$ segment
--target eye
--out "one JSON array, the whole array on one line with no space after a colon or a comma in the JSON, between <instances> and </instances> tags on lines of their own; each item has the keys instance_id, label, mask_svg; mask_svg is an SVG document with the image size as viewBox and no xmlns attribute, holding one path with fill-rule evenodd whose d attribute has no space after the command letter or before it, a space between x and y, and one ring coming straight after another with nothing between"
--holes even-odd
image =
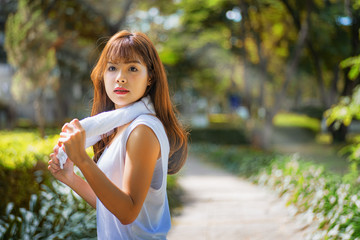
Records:
<instances>
[{"instance_id":1,"label":"eye","mask_svg":"<svg viewBox=\"0 0 360 240\"><path fill-rule=\"evenodd\" d=\"M139 70L135 67L133 66L128 69L132 72L137 72Z\"/></svg>"},{"instance_id":2,"label":"eye","mask_svg":"<svg viewBox=\"0 0 360 240\"><path fill-rule=\"evenodd\" d=\"M113 66L109 66L108 69L108 71L115 71L117 69Z\"/></svg>"}]
</instances>

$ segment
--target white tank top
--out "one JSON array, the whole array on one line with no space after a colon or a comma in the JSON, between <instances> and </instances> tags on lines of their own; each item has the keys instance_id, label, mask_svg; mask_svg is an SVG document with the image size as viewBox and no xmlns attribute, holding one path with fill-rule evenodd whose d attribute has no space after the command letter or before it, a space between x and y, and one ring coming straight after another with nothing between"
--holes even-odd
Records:
<instances>
[{"instance_id":1,"label":"white tank top","mask_svg":"<svg viewBox=\"0 0 360 240\"><path fill-rule=\"evenodd\" d=\"M122 189L122 182L124 171L124 165L126 153L126 143L131 132L139 125L145 125L151 128L157 137L159 141L161 149L161 157L157 160L150 188L147 195L141 210L135 221L127 225L123 225L101 202L98 198L96 202L97 220L97 236L99 240L140 239L166 239L166 236L171 226L171 221L166 190L169 149L170 151L169 142L164 127L159 119L151 115L141 115L132 122L112 143L109 147L105 149L97 164L98 166L115 185Z\"/></svg>"}]
</instances>

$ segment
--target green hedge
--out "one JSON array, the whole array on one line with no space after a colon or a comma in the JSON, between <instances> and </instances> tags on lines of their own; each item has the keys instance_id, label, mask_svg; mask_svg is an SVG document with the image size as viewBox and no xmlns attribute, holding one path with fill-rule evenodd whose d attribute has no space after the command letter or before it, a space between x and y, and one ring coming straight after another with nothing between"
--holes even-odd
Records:
<instances>
[{"instance_id":1,"label":"green hedge","mask_svg":"<svg viewBox=\"0 0 360 240\"><path fill-rule=\"evenodd\" d=\"M68 238L75 239L85 238L89 239L96 238L96 230L95 211L82 199L75 194L67 187L55 181L47 169L47 163L51 152L58 138L57 134L50 135L45 139L41 139L37 131L29 130L17 130L12 132L6 131L0 131L0 192L1 196L0 207L0 239L64 239ZM171 213L181 205L180 198L182 191L177 182L177 176L168 176L168 196Z\"/></svg>"},{"instance_id":2,"label":"green hedge","mask_svg":"<svg viewBox=\"0 0 360 240\"><path fill-rule=\"evenodd\" d=\"M289 144L298 143L315 142L317 133L311 130L311 129L299 127L274 127L274 130L272 136L273 142L276 144Z\"/></svg>"},{"instance_id":3,"label":"green hedge","mask_svg":"<svg viewBox=\"0 0 360 240\"><path fill-rule=\"evenodd\" d=\"M309 239L359 239L360 233L360 187L358 183L359 176L357 167L354 163L350 172L344 176L338 175L325 170L323 166L299 159L297 154L289 156L267 153L263 153L250 149L231 147L221 147L213 145L207 146L192 146L192 151L217 164L219 164L239 175L248 177L259 184L263 184L272 188L279 193L280 196L286 198L288 204L296 207L297 211L303 217L309 220L309 224L316 227L316 231L312 233Z\"/></svg>"},{"instance_id":4,"label":"green hedge","mask_svg":"<svg viewBox=\"0 0 360 240\"><path fill-rule=\"evenodd\" d=\"M2 197L2 201L0 201L0 214L3 214L7 203L12 201L15 209L28 206L28 203L32 194L37 194L40 190L40 184L50 182L50 175L47 170L47 162L51 151L56 142L58 135L52 135L44 139L40 138L36 131L22 130L16 130L11 132L7 131L0 131L0 194Z\"/></svg>"},{"instance_id":5,"label":"green hedge","mask_svg":"<svg viewBox=\"0 0 360 240\"><path fill-rule=\"evenodd\" d=\"M320 132L321 128L321 122L319 119L302 114L281 112L274 117L273 122L274 127L272 136L274 144L302 143L315 141L316 135Z\"/></svg>"},{"instance_id":6,"label":"green hedge","mask_svg":"<svg viewBox=\"0 0 360 240\"><path fill-rule=\"evenodd\" d=\"M240 128L193 128L190 132L190 141L193 143L201 143L224 144L230 144L234 145L241 144L248 144L249 140L247 136L246 135L244 130Z\"/></svg>"}]
</instances>

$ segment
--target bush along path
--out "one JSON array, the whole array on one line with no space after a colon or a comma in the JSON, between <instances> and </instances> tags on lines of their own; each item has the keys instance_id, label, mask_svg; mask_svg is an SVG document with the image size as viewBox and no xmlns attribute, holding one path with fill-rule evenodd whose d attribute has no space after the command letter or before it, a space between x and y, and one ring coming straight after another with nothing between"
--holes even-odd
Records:
<instances>
[{"instance_id":1,"label":"bush along path","mask_svg":"<svg viewBox=\"0 0 360 240\"><path fill-rule=\"evenodd\" d=\"M172 227L168 237L169 240L184 239L190 239L205 240L217 239L240 240L244 239L259 240L271 240L275 239L280 240L304 240L306 234L309 229L306 224L298 221L292 217L285 205L284 201L278 198L277 194L268 189L252 183L201 161L192 154L189 158L179 178L179 182L184 190L184 204L182 212L177 216L173 216Z\"/></svg>"},{"instance_id":2,"label":"bush along path","mask_svg":"<svg viewBox=\"0 0 360 240\"><path fill-rule=\"evenodd\" d=\"M13 131L0 131L0 240L4 239L96 239L96 212L82 199L67 187L54 179L47 169L47 163L49 159L49 155L58 138L57 134L58 130L53 130L54 134L47 136L46 139L41 139L36 131L32 130L19 130ZM177 177L172 175L168 177L167 189L171 213L181 204L178 200L182 192L177 183ZM87 152L91 155L91 149Z\"/></svg>"},{"instance_id":3,"label":"bush along path","mask_svg":"<svg viewBox=\"0 0 360 240\"><path fill-rule=\"evenodd\" d=\"M349 174L342 177L331 173L326 172L322 166L318 166L301 161L296 155L281 158L276 161L259 175L256 180L259 184L263 184L269 186L279 194L290 205L294 208L296 213L315 229L307 239L316 240L325 239L330 240L334 239L349 240L360 240L360 189L358 181L359 177L356 164L353 164Z\"/></svg>"},{"instance_id":4,"label":"bush along path","mask_svg":"<svg viewBox=\"0 0 360 240\"><path fill-rule=\"evenodd\" d=\"M349 239L360 240L360 196L359 172L357 163L352 163L348 173L343 176L330 172L322 166L300 159L299 154L287 155L282 155L253 150L248 148L232 147L221 147L213 145L192 145L192 152L204 159L224 168L241 177L246 177L249 182L252 181L260 186L270 190L280 198L286 205L291 214L295 216L293 219L299 223L305 236L301 239L309 239L313 240L322 239Z\"/></svg>"}]
</instances>

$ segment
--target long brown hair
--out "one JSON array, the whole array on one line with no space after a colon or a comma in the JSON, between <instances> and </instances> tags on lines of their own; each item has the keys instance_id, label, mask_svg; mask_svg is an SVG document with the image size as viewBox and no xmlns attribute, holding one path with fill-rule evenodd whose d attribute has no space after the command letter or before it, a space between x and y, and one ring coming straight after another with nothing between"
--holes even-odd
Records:
<instances>
[{"instance_id":1,"label":"long brown hair","mask_svg":"<svg viewBox=\"0 0 360 240\"><path fill-rule=\"evenodd\" d=\"M146 64L151 84L147 89L144 96L149 95L154 105L156 115L164 125L170 144L170 156L168 166L168 173L173 174L179 171L186 161L187 155L187 141L188 133L177 119L176 115L177 111L173 105L170 98L167 79L164 67L156 50L153 44L145 34L139 32L133 33L124 30L117 33L110 38L103 50L97 63L92 71L91 76L94 86L94 96L92 110L91 114L92 116L104 111L114 110L114 103L108 97L105 91L104 78L104 74L108 61L115 62L123 60L132 60L136 57L141 58L142 62ZM94 161L97 162L104 150L115 136L116 132L108 136L103 136L101 140L93 146L94 154Z\"/></svg>"}]
</instances>

